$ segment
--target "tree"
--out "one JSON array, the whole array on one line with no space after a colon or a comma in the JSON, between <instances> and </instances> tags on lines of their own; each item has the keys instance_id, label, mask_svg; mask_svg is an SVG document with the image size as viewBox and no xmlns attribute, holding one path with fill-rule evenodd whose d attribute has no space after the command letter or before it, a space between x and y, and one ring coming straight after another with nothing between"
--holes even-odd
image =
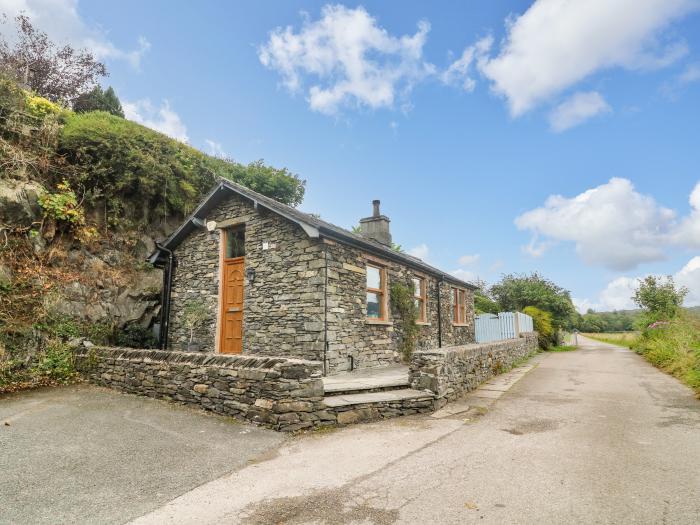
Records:
<instances>
[{"instance_id":1,"label":"tree","mask_svg":"<svg viewBox=\"0 0 700 525\"><path fill-rule=\"evenodd\" d=\"M678 313L688 292L688 288L681 286L677 288L672 277L668 276L665 278L654 276L648 276L643 279L639 280L639 284L632 298L635 303L647 313L651 321L665 320L669 320L675 317Z\"/></svg>"},{"instance_id":2,"label":"tree","mask_svg":"<svg viewBox=\"0 0 700 525\"><path fill-rule=\"evenodd\" d=\"M100 86L95 86L92 90L87 93L79 95L73 104L73 108L75 112L106 111L113 115L124 118L124 114L122 106L116 94L111 86L104 92Z\"/></svg>"},{"instance_id":3,"label":"tree","mask_svg":"<svg viewBox=\"0 0 700 525\"><path fill-rule=\"evenodd\" d=\"M477 288L474 292L474 296L475 314L489 313L496 314L501 310L498 303L492 299L489 295L487 283L483 280L477 279L474 283Z\"/></svg>"},{"instance_id":4,"label":"tree","mask_svg":"<svg viewBox=\"0 0 700 525\"><path fill-rule=\"evenodd\" d=\"M573 323L573 319L576 314L569 292L537 273L529 275L521 274L509 274L502 277L501 281L490 288L490 294L499 305L503 311L522 311L529 306L534 306L552 315L552 323L555 329L570 327Z\"/></svg>"},{"instance_id":5,"label":"tree","mask_svg":"<svg viewBox=\"0 0 700 525\"><path fill-rule=\"evenodd\" d=\"M47 34L35 28L27 16L22 14L15 18L18 36L17 41L12 45L0 34L0 69L14 78L30 90L54 102L71 103L80 95L89 91L97 84L98 79L108 75L106 66L101 62L87 49L76 50L70 45L59 46L48 38Z\"/></svg>"},{"instance_id":6,"label":"tree","mask_svg":"<svg viewBox=\"0 0 700 525\"><path fill-rule=\"evenodd\" d=\"M523 313L524 313L532 317L534 330L538 333L539 346L543 349L547 349L552 345L553 341L554 329L552 325L552 317L550 313L533 306L528 306L523 309Z\"/></svg>"}]
</instances>

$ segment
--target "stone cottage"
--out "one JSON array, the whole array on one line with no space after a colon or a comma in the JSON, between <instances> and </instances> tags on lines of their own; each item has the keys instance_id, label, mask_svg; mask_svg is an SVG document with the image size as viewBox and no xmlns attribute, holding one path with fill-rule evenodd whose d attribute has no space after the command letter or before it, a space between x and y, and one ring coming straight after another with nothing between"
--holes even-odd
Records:
<instances>
[{"instance_id":1,"label":"stone cottage","mask_svg":"<svg viewBox=\"0 0 700 525\"><path fill-rule=\"evenodd\" d=\"M373 201L373 215L360 220L360 233L350 232L229 181L222 181L213 189L192 214L148 259L151 263L164 269L161 327L161 347L173 350L270 355L322 361L325 374L390 364L399 361L403 333L399 315L389 296L394 284L412 285L418 314L416 348L428 349L474 342L473 286L414 257L392 249L389 218L381 214L379 201Z\"/></svg>"}]
</instances>

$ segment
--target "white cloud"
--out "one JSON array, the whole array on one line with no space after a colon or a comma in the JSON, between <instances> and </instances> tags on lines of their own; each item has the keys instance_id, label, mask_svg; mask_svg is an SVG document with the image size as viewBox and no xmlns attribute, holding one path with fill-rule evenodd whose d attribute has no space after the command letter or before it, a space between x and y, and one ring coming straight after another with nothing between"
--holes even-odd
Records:
<instances>
[{"instance_id":1,"label":"white cloud","mask_svg":"<svg viewBox=\"0 0 700 525\"><path fill-rule=\"evenodd\" d=\"M689 198L689 202L691 206L691 214L682 220L674 236L674 242L680 245L696 249L700 249L700 182L698 182L691 193Z\"/></svg>"},{"instance_id":2,"label":"white cloud","mask_svg":"<svg viewBox=\"0 0 700 525\"><path fill-rule=\"evenodd\" d=\"M210 139L204 139L207 146L209 154L216 157L223 158L227 157L227 155L223 148L221 143L214 141Z\"/></svg>"},{"instance_id":3,"label":"white cloud","mask_svg":"<svg viewBox=\"0 0 700 525\"><path fill-rule=\"evenodd\" d=\"M302 90L307 79L310 84L307 95L311 109L329 115L337 114L342 107L368 107L373 109L393 106L396 99L407 94L414 82L434 72L434 67L423 60L423 49L430 27L426 21L420 21L416 34L397 37L390 34L362 7L351 9L341 5L327 5L322 8L321 18L312 22L307 16L301 29L297 32L290 26L273 30L267 42L259 48L259 60L266 66L280 73L286 87L293 91Z\"/></svg>"},{"instance_id":4,"label":"white cloud","mask_svg":"<svg viewBox=\"0 0 700 525\"><path fill-rule=\"evenodd\" d=\"M561 132L579 125L589 119L599 114L611 111L610 106L598 92L593 91L591 92L577 92L555 108L550 114L549 119L550 125L553 131Z\"/></svg>"},{"instance_id":5,"label":"white cloud","mask_svg":"<svg viewBox=\"0 0 700 525\"><path fill-rule=\"evenodd\" d=\"M486 60L487 54L493 44L493 36L488 36L480 39L476 44L466 47L459 59L455 60L440 76L443 83L451 85L460 84L463 90L467 92L473 91L476 85L476 81L471 75L472 64L476 61L479 64Z\"/></svg>"},{"instance_id":6,"label":"white cloud","mask_svg":"<svg viewBox=\"0 0 700 525\"><path fill-rule=\"evenodd\" d=\"M633 70L662 68L676 61L688 51L683 41L669 40L664 31L671 24L698 6L697 0L536 0L522 15L507 20L507 34L496 57L484 59L477 65L480 72L491 81L492 90L507 99L511 114L517 116L554 97L598 71L618 67Z\"/></svg>"},{"instance_id":7,"label":"white cloud","mask_svg":"<svg viewBox=\"0 0 700 525\"><path fill-rule=\"evenodd\" d=\"M429 247L424 243L419 245L408 250L407 253L412 256L416 257L423 260L427 260L429 256Z\"/></svg>"},{"instance_id":8,"label":"white cloud","mask_svg":"<svg viewBox=\"0 0 700 525\"><path fill-rule=\"evenodd\" d=\"M534 258L541 258L544 254L552 244L551 242L543 241L538 241L538 235L534 234L527 245L522 246L522 252Z\"/></svg>"},{"instance_id":9,"label":"white cloud","mask_svg":"<svg viewBox=\"0 0 700 525\"><path fill-rule=\"evenodd\" d=\"M149 99L143 99L132 102L124 101L122 105L127 119L132 120L183 142L188 142L187 130L185 125L179 116L170 106L168 101L164 100L159 108L155 108Z\"/></svg>"},{"instance_id":10,"label":"white cloud","mask_svg":"<svg viewBox=\"0 0 700 525\"><path fill-rule=\"evenodd\" d=\"M700 256L695 256L678 272L674 276L674 280L678 285L687 287L689 292L684 303L687 306L696 306L700 305Z\"/></svg>"},{"instance_id":11,"label":"white cloud","mask_svg":"<svg viewBox=\"0 0 700 525\"><path fill-rule=\"evenodd\" d=\"M460 266L467 266L471 265L476 264L478 263L480 259L480 255L478 254L474 254L470 255L464 255L460 257L458 261Z\"/></svg>"},{"instance_id":12,"label":"white cloud","mask_svg":"<svg viewBox=\"0 0 700 525\"><path fill-rule=\"evenodd\" d=\"M542 207L527 212L514 219L518 229L529 230L534 234L531 251L542 252L541 245L537 245L535 236L543 236L555 241L573 241L576 245L576 252L583 261L589 264L599 264L614 270L628 270L641 263L664 259L664 247L672 238L676 225L674 212L657 204L653 198L637 193L631 181L621 178L612 178L609 182L570 198L557 195L550 196Z\"/></svg>"},{"instance_id":13,"label":"white cloud","mask_svg":"<svg viewBox=\"0 0 700 525\"><path fill-rule=\"evenodd\" d=\"M0 12L12 18L22 13L28 15L35 26L48 34L50 38L61 44L68 43L78 48L87 48L100 60L122 60L127 62L137 70L140 66L142 57L150 48L150 44L146 38L142 36L138 38L137 47L131 50L124 50L118 47L109 39L107 34L101 27L89 24L84 21L78 12L78 0L0 0Z\"/></svg>"},{"instance_id":14,"label":"white cloud","mask_svg":"<svg viewBox=\"0 0 700 525\"><path fill-rule=\"evenodd\" d=\"M636 277L622 276L610 281L600 294L597 301L592 301L588 299L572 299L578 311L583 314L590 308L596 311L610 311L637 308L632 299L639 282L647 275L641 275ZM677 286L686 286L689 292L684 301L684 306L695 306L700 305L700 256L695 256L680 270L672 276ZM665 278L660 275L656 277Z\"/></svg>"},{"instance_id":15,"label":"white cloud","mask_svg":"<svg viewBox=\"0 0 700 525\"><path fill-rule=\"evenodd\" d=\"M682 84L687 84L695 82L700 80L700 63L694 63L687 66L684 70L678 77L678 82Z\"/></svg>"},{"instance_id":16,"label":"white cloud","mask_svg":"<svg viewBox=\"0 0 700 525\"><path fill-rule=\"evenodd\" d=\"M478 280L478 275L474 272L470 270L460 268L452 271L450 273L459 279L468 282L474 282Z\"/></svg>"}]
</instances>

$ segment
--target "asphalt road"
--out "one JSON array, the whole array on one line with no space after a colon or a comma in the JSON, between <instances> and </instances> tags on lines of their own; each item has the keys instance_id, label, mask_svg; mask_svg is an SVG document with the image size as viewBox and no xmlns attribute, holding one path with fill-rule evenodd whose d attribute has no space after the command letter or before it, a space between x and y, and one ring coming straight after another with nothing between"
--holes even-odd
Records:
<instances>
[{"instance_id":1,"label":"asphalt road","mask_svg":"<svg viewBox=\"0 0 700 525\"><path fill-rule=\"evenodd\" d=\"M134 523L290 523L382 523L440 524L444 523L543 524L607 523L700 524L700 404L691 391L626 349L585 340L583 348L573 352L546 354L537 358L536 365L480 417L471 412L440 419L424 416L356 426L325 435L295 439L282 446L276 455L187 492L161 508L139 518Z\"/></svg>"},{"instance_id":2,"label":"asphalt road","mask_svg":"<svg viewBox=\"0 0 700 525\"><path fill-rule=\"evenodd\" d=\"M88 384L18 393L0 398L0 524L5 524L122 523L160 506L182 493L248 464L252 459L278 447L285 437L278 433L238 423L231 420L162 401L127 395Z\"/></svg>"}]
</instances>

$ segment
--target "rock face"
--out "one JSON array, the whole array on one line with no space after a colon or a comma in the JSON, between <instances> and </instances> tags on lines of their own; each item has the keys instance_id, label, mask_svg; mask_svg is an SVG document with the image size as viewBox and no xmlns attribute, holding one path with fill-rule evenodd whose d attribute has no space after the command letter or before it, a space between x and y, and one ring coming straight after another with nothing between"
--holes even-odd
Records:
<instances>
[{"instance_id":1,"label":"rock face","mask_svg":"<svg viewBox=\"0 0 700 525\"><path fill-rule=\"evenodd\" d=\"M43 187L37 183L22 181L2 179L0 182L0 223L9 226L29 227L35 222L40 220L41 216L41 209L39 205L39 198L45 191Z\"/></svg>"}]
</instances>

